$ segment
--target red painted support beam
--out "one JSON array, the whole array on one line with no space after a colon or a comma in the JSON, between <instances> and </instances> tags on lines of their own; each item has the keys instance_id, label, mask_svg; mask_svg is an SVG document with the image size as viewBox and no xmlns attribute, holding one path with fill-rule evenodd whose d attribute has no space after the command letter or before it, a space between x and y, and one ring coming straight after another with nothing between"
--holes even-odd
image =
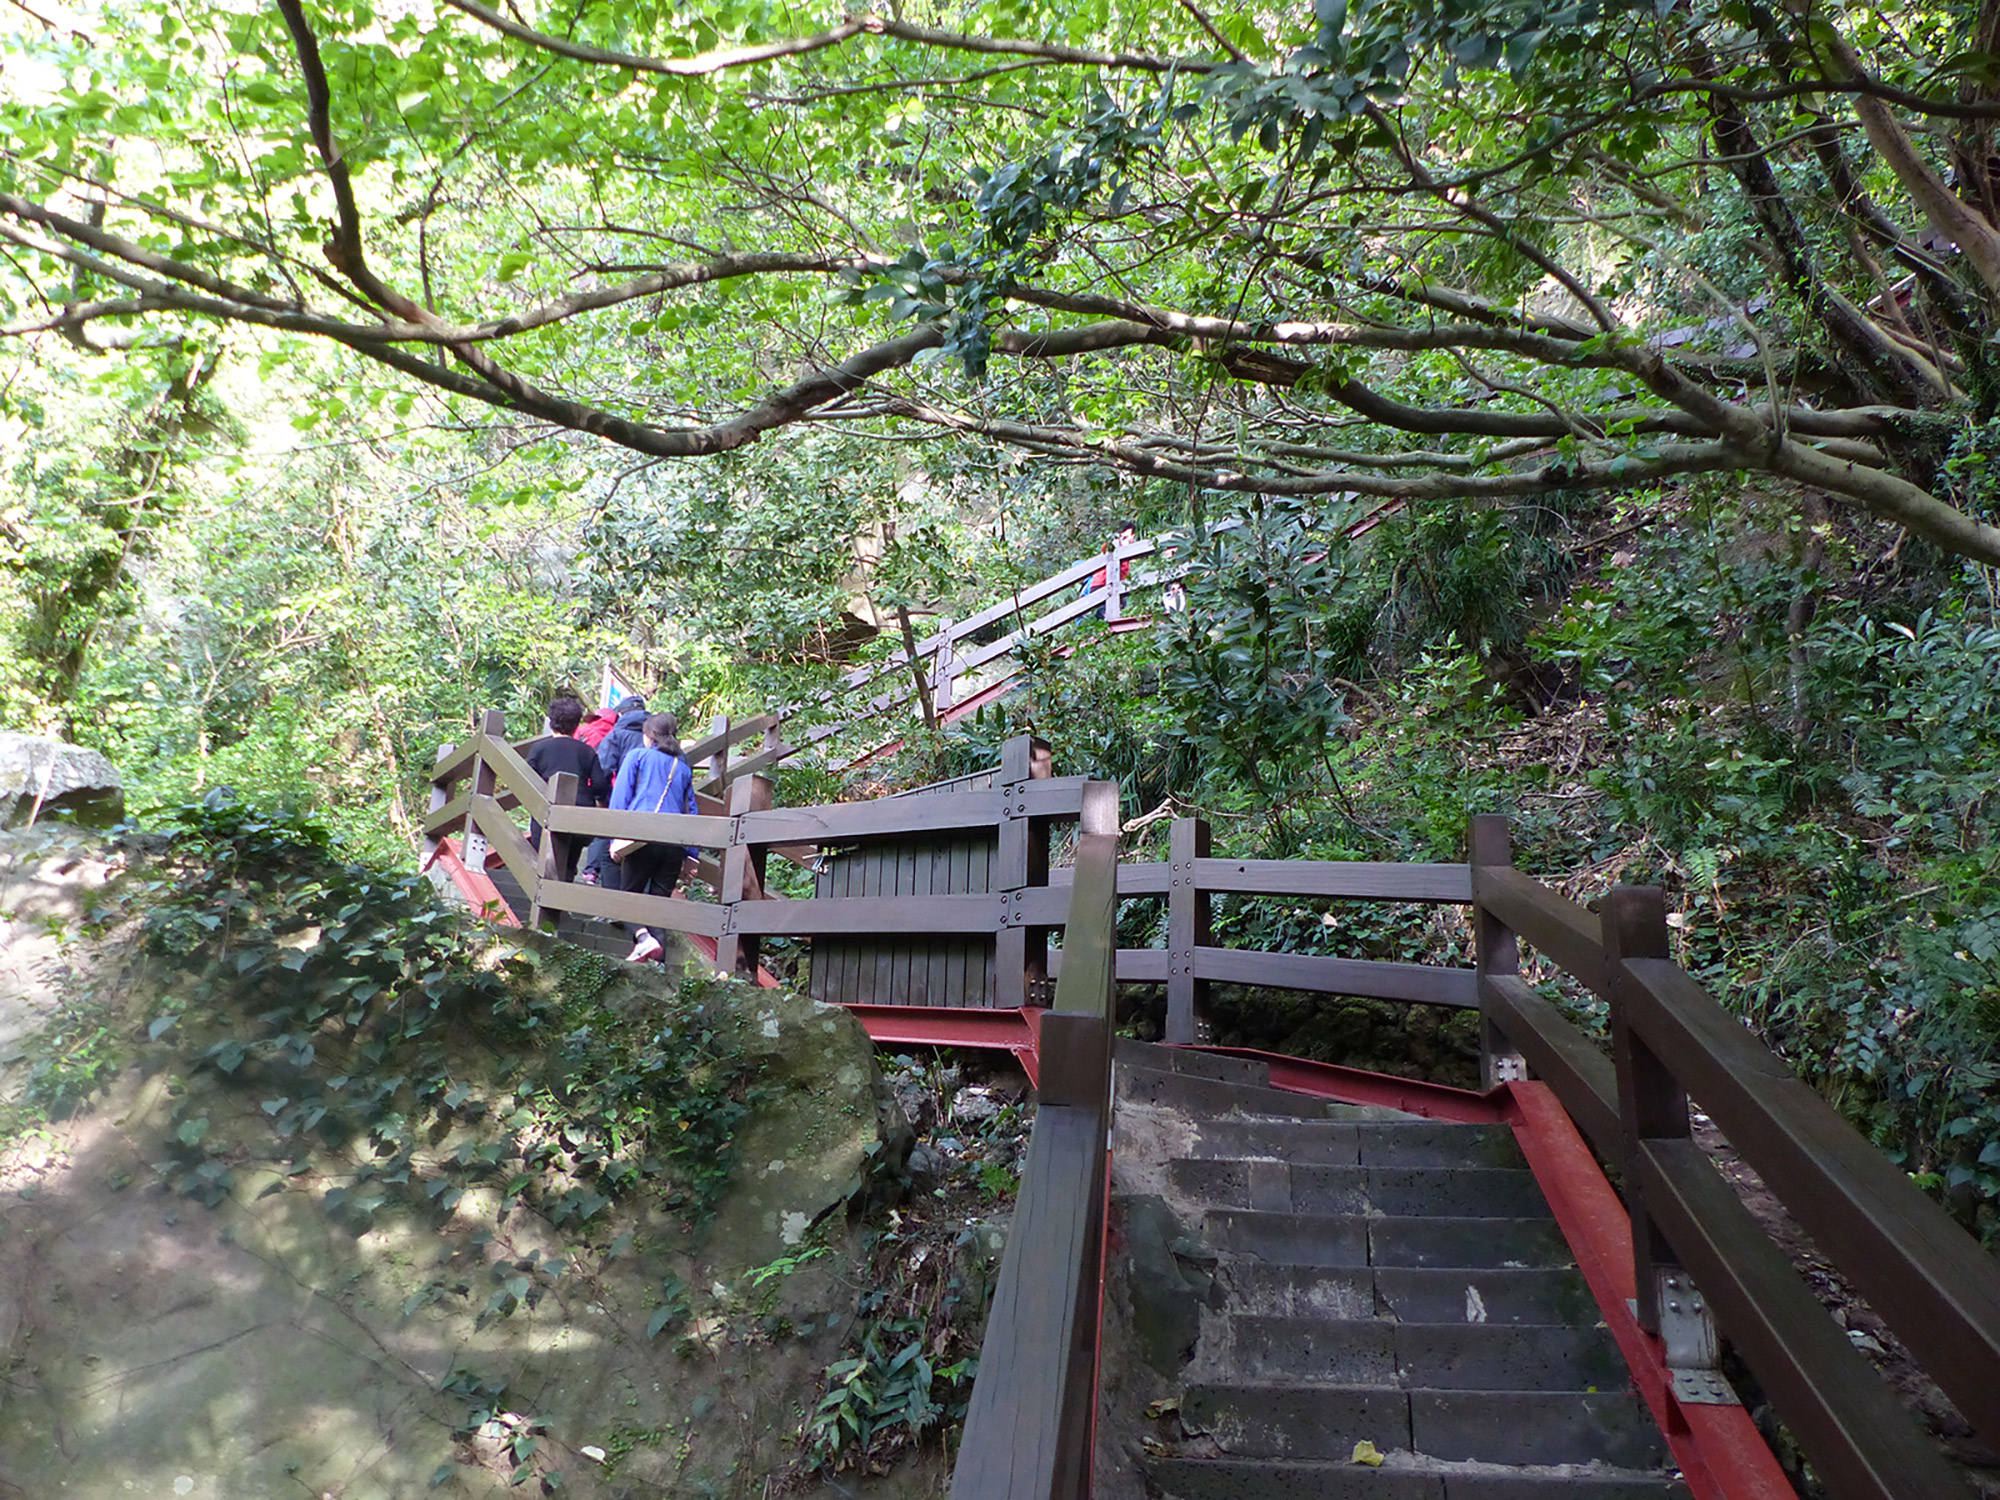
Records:
<instances>
[{"instance_id":1,"label":"red painted support beam","mask_svg":"<svg viewBox=\"0 0 2000 1500\"><path fill-rule=\"evenodd\" d=\"M1652 1415L1665 1436L1695 1500L1796 1500L1796 1493L1743 1406L1682 1402L1674 1393L1660 1340L1640 1329L1630 1300L1636 1297L1630 1216L1564 1109L1545 1083L1516 1081L1494 1091L1506 1101L1507 1118Z\"/></svg>"},{"instance_id":2,"label":"red painted support beam","mask_svg":"<svg viewBox=\"0 0 2000 1500\"><path fill-rule=\"evenodd\" d=\"M519 927L521 923L484 870L473 870L463 863L456 843L450 838L440 839L429 863L443 867L455 886L476 914L503 927Z\"/></svg>"},{"instance_id":3,"label":"red painted support beam","mask_svg":"<svg viewBox=\"0 0 2000 1500\"><path fill-rule=\"evenodd\" d=\"M1251 1049L1228 1047L1203 1047L1189 1049L1218 1055L1240 1057L1269 1064L1272 1086L1309 1096L1351 1104L1392 1108L1425 1117L1461 1123L1500 1123L1505 1118L1503 1103L1497 1098L1447 1086Z\"/></svg>"},{"instance_id":4,"label":"red painted support beam","mask_svg":"<svg viewBox=\"0 0 2000 1500\"><path fill-rule=\"evenodd\" d=\"M848 1008L878 1045L923 1045L968 1047L1010 1051L1021 1064L1031 1083L1039 1083L1038 1056L1041 1012L1039 1008L1008 1009L936 1007L932 1006L849 1004Z\"/></svg>"}]
</instances>

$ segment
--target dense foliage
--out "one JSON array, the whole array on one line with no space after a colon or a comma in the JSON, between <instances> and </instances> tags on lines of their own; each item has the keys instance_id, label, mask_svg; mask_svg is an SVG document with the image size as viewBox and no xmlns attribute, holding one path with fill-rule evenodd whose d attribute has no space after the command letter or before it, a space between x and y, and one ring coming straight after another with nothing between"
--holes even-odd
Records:
<instances>
[{"instance_id":1,"label":"dense foliage","mask_svg":"<svg viewBox=\"0 0 2000 1500\"><path fill-rule=\"evenodd\" d=\"M6 331L100 350L201 351L236 336L299 335L350 351L349 389L327 404L456 423L491 410L498 431L583 433L650 460L722 455L799 424L977 435L1064 463L1099 464L1228 492L1424 501L1627 488L1672 476L1751 470L1810 486L1967 556L2000 563L2000 527L1951 480L1953 452L1991 414L2000 238L1990 166L1999 6L1811 9L1785 2L1368 4L1210 17L1198 7L989 5L846 15L823 31L786 8L593 3L546 11L282 0L271 10L113 0L77 23L27 31L14 43L0 173Z\"/></svg>"},{"instance_id":2,"label":"dense foliage","mask_svg":"<svg viewBox=\"0 0 2000 1500\"><path fill-rule=\"evenodd\" d=\"M1995 484L2000 0L1960 6L1323 4L1281 13L1017 1L812 18L759 4L526 6L109 0L64 23L21 22L0 45L0 348L0 705L112 752L145 805L215 786L316 805L380 859L409 848L424 762L484 707L529 734L551 691L591 687L606 658L687 720L790 700L895 639L898 609L954 617L1089 551L1122 519L1177 534L1189 605L1150 634L1028 654L1025 693L946 735L911 734L904 775L968 771L1021 724L1051 736L1063 768L1118 775L1133 818L1199 807L1243 853L1452 857L1470 811L1513 811L1525 862L1593 889L1621 876L1670 886L1683 958L1983 1227L2000 1199L2000 931L1995 842ZM1226 920L1307 947L1403 940L1253 903Z\"/></svg>"}]
</instances>

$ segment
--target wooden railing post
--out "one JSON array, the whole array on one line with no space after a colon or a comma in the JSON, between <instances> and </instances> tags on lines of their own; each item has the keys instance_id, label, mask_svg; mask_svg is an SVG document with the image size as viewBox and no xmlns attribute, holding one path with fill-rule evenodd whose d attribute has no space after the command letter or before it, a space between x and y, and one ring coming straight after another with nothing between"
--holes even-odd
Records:
<instances>
[{"instance_id":1,"label":"wooden railing post","mask_svg":"<svg viewBox=\"0 0 2000 1500\"><path fill-rule=\"evenodd\" d=\"M745 977L753 977L758 969L760 944L758 936L738 930L738 911L743 903L763 900L767 847L746 842L743 820L745 814L769 810L773 804L773 784L769 778L753 775L738 778L730 787L729 806L733 821L730 842L723 854L720 899L725 908L723 933L718 940L717 967L723 972Z\"/></svg>"},{"instance_id":2,"label":"wooden railing post","mask_svg":"<svg viewBox=\"0 0 2000 1500\"><path fill-rule=\"evenodd\" d=\"M709 736L717 741L717 747L706 763L709 781L719 788L724 781L728 758L727 738L730 721L728 714L714 716L710 723Z\"/></svg>"},{"instance_id":3,"label":"wooden railing post","mask_svg":"<svg viewBox=\"0 0 2000 1500\"><path fill-rule=\"evenodd\" d=\"M931 672L931 688L934 711L940 715L950 708L954 700L956 677L956 657L954 647L953 622L947 617L939 622L939 646L934 656Z\"/></svg>"},{"instance_id":4,"label":"wooden railing post","mask_svg":"<svg viewBox=\"0 0 2000 1500\"><path fill-rule=\"evenodd\" d=\"M560 882L566 879L571 835L554 833L545 823L542 828L537 867L540 882ZM581 782L574 773L559 772L549 782L549 802L551 807L575 807ZM538 882L538 888L530 893L532 904L528 926L554 931L559 921L559 912L543 907Z\"/></svg>"},{"instance_id":5,"label":"wooden railing post","mask_svg":"<svg viewBox=\"0 0 2000 1500\"><path fill-rule=\"evenodd\" d=\"M428 799L427 820L446 806L450 799L448 787L433 781ZM427 867L438 850L439 838L427 833L422 839L421 864ZM446 759L457 748L455 744L447 743L440 747L433 761L434 765Z\"/></svg>"},{"instance_id":6,"label":"wooden railing post","mask_svg":"<svg viewBox=\"0 0 2000 1500\"><path fill-rule=\"evenodd\" d=\"M462 836L462 861L468 869L481 871L484 867L491 846L472 818L468 817ZM468 785L471 798L492 797L496 784L496 775L482 755L473 761ZM500 710L488 710L480 717L479 732L483 737L505 739L505 716Z\"/></svg>"},{"instance_id":7,"label":"wooden railing post","mask_svg":"<svg viewBox=\"0 0 2000 1500\"><path fill-rule=\"evenodd\" d=\"M1212 944L1211 897L1197 884L1196 861L1210 856L1212 832L1206 820L1195 818L1175 819L1170 827L1168 915L1168 961L1167 1008L1164 1041L1171 1045L1191 1045L1199 1041L1206 1019L1209 982L1196 975L1196 948Z\"/></svg>"},{"instance_id":8,"label":"wooden railing post","mask_svg":"<svg viewBox=\"0 0 2000 1500\"><path fill-rule=\"evenodd\" d=\"M1512 866L1511 841L1508 819L1504 815L1487 814L1471 817L1468 832L1468 862L1475 872L1474 938L1476 972L1482 977L1515 976L1519 971L1519 945L1517 935L1497 915L1477 900L1477 869ZM1482 1008L1481 1033L1481 1088L1490 1089L1501 1083L1529 1077L1525 1058Z\"/></svg>"},{"instance_id":9,"label":"wooden railing post","mask_svg":"<svg viewBox=\"0 0 2000 1500\"><path fill-rule=\"evenodd\" d=\"M1692 1134L1686 1094L1680 1083L1631 1027L1631 1009L1638 1001L1625 961L1670 957L1663 894L1659 887L1618 886L1602 899L1599 910L1608 981L1614 1063L1617 1078L1623 1147L1624 1188L1631 1216L1638 1321L1647 1332L1660 1333L1663 1299L1663 1285L1670 1278L1685 1284L1685 1275L1646 1207L1641 1187L1640 1146L1641 1141L1685 1139Z\"/></svg>"},{"instance_id":10,"label":"wooden railing post","mask_svg":"<svg viewBox=\"0 0 2000 1500\"><path fill-rule=\"evenodd\" d=\"M1020 735L1003 743L997 781L1004 802L993 866L992 888L1003 895L1002 926L995 939L995 1005L1009 1009L1049 1003L1047 981L1048 926L1028 927L1019 894L1048 883L1049 818L1031 816L1023 793L1027 782L1049 776L1048 743Z\"/></svg>"}]
</instances>

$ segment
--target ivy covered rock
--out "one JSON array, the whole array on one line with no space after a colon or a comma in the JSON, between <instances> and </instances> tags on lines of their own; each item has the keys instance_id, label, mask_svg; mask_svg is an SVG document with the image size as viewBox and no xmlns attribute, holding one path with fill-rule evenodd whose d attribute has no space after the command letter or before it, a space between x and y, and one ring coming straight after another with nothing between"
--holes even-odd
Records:
<instances>
[{"instance_id":1,"label":"ivy covered rock","mask_svg":"<svg viewBox=\"0 0 2000 1500\"><path fill-rule=\"evenodd\" d=\"M694 970L613 964L537 933L497 933L440 908L421 879L351 864L312 826L237 803L197 810L107 888L92 925L64 941L104 949L0 1084L0 1256L23 1273L0 1281L0 1364L14 1372L0 1410L0 1472L27 1494L151 1494L254 1500L296 1489L347 1496L755 1494L798 1473L803 1426L855 1332L876 1242L837 1211L904 1129L879 1080L865 1036L845 1013ZM928 1471L875 1494L934 1489Z\"/></svg>"}]
</instances>

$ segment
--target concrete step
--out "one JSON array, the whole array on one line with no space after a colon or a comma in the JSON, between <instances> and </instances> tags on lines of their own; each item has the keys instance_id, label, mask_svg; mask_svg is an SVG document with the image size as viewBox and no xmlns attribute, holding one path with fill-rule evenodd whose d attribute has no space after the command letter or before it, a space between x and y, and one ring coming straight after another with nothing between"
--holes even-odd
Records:
<instances>
[{"instance_id":1,"label":"concrete step","mask_svg":"<svg viewBox=\"0 0 2000 1500\"><path fill-rule=\"evenodd\" d=\"M1420 1217L1386 1217L1369 1220L1370 1261L1377 1267L1477 1269L1561 1269L1574 1265L1571 1252L1553 1218Z\"/></svg>"},{"instance_id":2,"label":"concrete step","mask_svg":"<svg viewBox=\"0 0 2000 1500\"><path fill-rule=\"evenodd\" d=\"M1169 1164L1168 1179L1176 1192L1205 1205L1320 1214L1365 1213L1406 1216L1435 1214L1462 1217L1531 1217L1547 1215L1546 1203L1531 1173L1521 1168L1375 1168L1326 1166L1259 1159L1209 1159L1180 1159Z\"/></svg>"},{"instance_id":3,"label":"concrete step","mask_svg":"<svg viewBox=\"0 0 2000 1500\"><path fill-rule=\"evenodd\" d=\"M1582 1392L1438 1390L1408 1392L1415 1449L1433 1459L1519 1465L1600 1463L1627 1470L1660 1470L1669 1464L1666 1442L1623 1376L1616 1388Z\"/></svg>"},{"instance_id":4,"label":"concrete step","mask_svg":"<svg viewBox=\"0 0 2000 1500\"><path fill-rule=\"evenodd\" d=\"M1225 1257L1247 1257L1278 1265L1476 1269L1557 1269L1572 1265L1569 1250L1553 1220L1488 1217L1376 1217L1284 1213L1220 1208L1203 1215L1204 1242Z\"/></svg>"},{"instance_id":5,"label":"concrete step","mask_svg":"<svg viewBox=\"0 0 2000 1500\"><path fill-rule=\"evenodd\" d=\"M1181 1395L1179 1416L1187 1430L1211 1435L1227 1455L1270 1458L1349 1459L1356 1442L1370 1441L1383 1453L1411 1449L1409 1392L1379 1387L1297 1387L1237 1382L1204 1382L1191 1385Z\"/></svg>"},{"instance_id":6,"label":"concrete step","mask_svg":"<svg viewBox=\"0 0 2000 1500\"><path fill-rule=\"evenodd\" d=\"M1600 1313L1580 1273L1572 1269L1428 1269L1296 1266L1234 1257L1223 1272L1230 1314L1337 1319L1385 1318L1409 1323L1467 1323L1594 1326Z\"/></svg>"},{"instance_id":7,"label":"concrete step","mask_svg":"<svg viewBox=\"0 0 2000 1500\"><path fill-rule=\"evenodd\" d=\"M1210 1434L1226 1454L1234 1457L1349 1460L1356 1442L1369 1441L1382 1453L1413 1452L1431 1460L1509 1465L1603 1464L1629 1471L1660 1471L1666 1462L1665 1445L1648 1414L1629 1391L1479 1391L1288 1385L1216 1381L1190 1385L1181 1398L1180 1419L1191 1430Z\"/></svg>"},{"instance_id":8,"label":"concrete step","mask_svg":"<svg viewBox=\"0 0 2000 1500\"><path fill-rule=\"evenodd\" d=\"M1212 1054L1193 1049L1119 1039L1116 1045L1115 1057L1119 1063L1159 1071L1259 1087L1269 1087L1269 1064L1255 1060Z\"/></svg>"},{"instance_id":9,"label":"concrete step","mask_svg":"<svg viewBox=\"0 0 2000 1500\"><path fill-rule=\"evenodd\" d=\"M1119 1060L1113 1079L1118 1100L1173 1109L1188 1115L1203 1117L1241 1116L1276 1117L1284 1121L1333 1119L1345 1106L1329 1101L1271 1088L1132 1064Z\"/></svg>"},{"instance_id":10,"label":"concrete step","mask_svg":"<svg viewBox=\"0 0 2000 1500\"><path fill-rule=\"evenodd\" d=\"M1596 1324L1602 1316L1581 1273L1573 1268L1445 1268L1441 1269L1378 1267L1373 1272L1377 1314L1408 1323L1566 1324L1587 1327Z\"/></svg>"},{"instance_id":11,"label":"concrete step","mask_svg":"<svg viewBox=\"0 0 2000 1500\"><path fill-rule=\"evenodd\" d=\"M1377 1270L1367 1266L1325 1267L1275 1264L1235 1257L1220 1272L1230 1315L1362 1320L1374 1318L1380 1313Z\"/></svg>"},{"instance_id":12,"label":"concrete step","mask_svg":"<svg viewBox=\"0 0 2000 1500\"><path fill-rule=\"evenodd\" d=\"M1163 1500L1417 1500L1686 1500L1689 1491L1681 1483L1663 1475L1603 1473L1580 1474L1551 1470L1530 1470L1508 1473L1389 1466L1374 1468L1343 1462L1218 1459L1154 1459L1146 1467Z\"/></svg>"},{"instance_id":13,"label":"concrete step","mask_svg":"<svg viewBox=\"0 0 2000 1500\"><path fill-rule=\"evenodd\" d=\"M1227 1354L1216 1361L1217 1373L1240 1379L1348 1385L1370 1384L1441 1390L1563 1391L1623 1389L1629 1379L1620 1355L1605 1329L1551 1325L1470 1324L1407 1324L1381 1320L1342 1322L1283 1316L1230 1316L1227 1321Z\"/></svg>"},{"instance_id":14,"label":"concrete step","mask_svg":"<svg viewBox=\"0 0 2000 1500\"><path fill-rule=\"evenodd\" d=\"M1525 1162L1507 1126L1471 1125L1413 1119L1406 1122L1354 1121L1301 1109L1304 1119L1201 1119L1190 1156L1212 1159L1267 1158L1308 1165L1357 1165L1406 1168L1455 1167L1525 1168ZM1282 1100L1314 1103L1303 1096L1273 1092Z\"/></svg>"}]
</instances>

